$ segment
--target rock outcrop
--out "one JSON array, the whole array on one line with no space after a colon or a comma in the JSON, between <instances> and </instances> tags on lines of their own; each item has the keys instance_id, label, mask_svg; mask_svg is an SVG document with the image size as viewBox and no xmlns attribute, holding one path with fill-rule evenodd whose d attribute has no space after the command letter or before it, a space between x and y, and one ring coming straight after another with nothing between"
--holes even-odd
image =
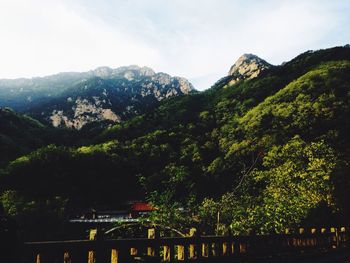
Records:
<instances>
[{"instance_id":1,"label":"rock outcrop","mask_svg":"<svg viewBox=\"0 0 350 263\"><path fill-rule=\"evenodd\" d=\"M228 75L231 79L229 84L231 84L232 85L241 80L250 79L257 77L261 72L265 70L270 68L272 65L255 55L251 54L244 54L238 59L230 69L228 73Z\"/></svg>"}]
</instances>

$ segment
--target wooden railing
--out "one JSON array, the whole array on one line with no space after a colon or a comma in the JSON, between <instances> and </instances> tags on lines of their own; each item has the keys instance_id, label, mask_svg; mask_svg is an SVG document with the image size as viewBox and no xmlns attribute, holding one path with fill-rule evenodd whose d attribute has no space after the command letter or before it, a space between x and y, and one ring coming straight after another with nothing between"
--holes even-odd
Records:
<instances>
[{"instance_id":1,"label":"wooden railing","mask_svg":"<svg viewBox=\"0 0 350 263\"><path fill-rule=\"evenodd\" d=\"M310 232L301 229L299 233L271 235L237 236L203 236L173 237L157 238L153 231L149 232L149 238L106 240L91 240L44 242L29 242L25 244L25 263L53 263L57 262L72 263L107 263L105 262L118 263L136 262L141 259L145 262L172 262L176 261L203 262L216 262L219 258L221 262L225 262L225 259L237 258L260 259L258 258L289 256L301 254L310 254L325 253L349 247L349 229L343 227L341 228L332 228L329 232L324 229L317 231L312 228Z\"/></svg>"}]
</instances>

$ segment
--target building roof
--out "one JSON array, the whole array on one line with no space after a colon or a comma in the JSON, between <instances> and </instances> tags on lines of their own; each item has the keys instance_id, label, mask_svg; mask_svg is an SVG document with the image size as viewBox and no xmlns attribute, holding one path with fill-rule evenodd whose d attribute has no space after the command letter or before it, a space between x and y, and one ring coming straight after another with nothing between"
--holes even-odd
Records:
<instances>
[{"instance_id":1,"label":"building roof","mask_svg":"<svg viewBox=\"0 0 350 263\"><path fill-rule=\"evenodd\" d=\"M151 204L141 202L137 202L133 204L132 203L131 210L133 212L144 212L153 211L156 209L150 205Z\"/></svg>"}]
</instances>

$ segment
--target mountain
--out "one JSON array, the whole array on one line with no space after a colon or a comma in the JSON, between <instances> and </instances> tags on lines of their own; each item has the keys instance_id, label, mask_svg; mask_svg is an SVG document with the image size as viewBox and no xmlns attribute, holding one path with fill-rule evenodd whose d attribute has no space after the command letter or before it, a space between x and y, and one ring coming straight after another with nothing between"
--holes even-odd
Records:
<instances>
[{"instance_id":1,"label":"mountain","mask_svg":"<svg viewBox=\"0 0 350 263\"><path fill-rule=\"evenodd\" d=\"M213 87L231 86L243 80L246 80L258 77L261 74L268 69L275 67L264 60L253 54L244 54L238 58L236 62L232 65L228 73L228 75L218 80Z\"/></svg>"},{"instance_id":2,"label":"mountain","mask_svg":"<svg viewBox=\"0 0 350 263\"><path fill-rule=\"evenodd\" d=\"M343 224L349 221L350 215L349 197L350 131L350 50L347 46L306 52L286 63L264 69L256 77L234 70L244 76L233 84L231 76L224 77L212 88L204 92L180 96L161 101L156 107L142 114L107 128L96 137L93 144L80 147L46 146L12 162L3 170L0 179L1 190L10 189L26 204L41 200L67 200L63 208L108 206L132 197L139 198L144 197L158 207L156 219L160 225L172 224L173 228L195 224L212 234L217 228L217 215L220 211L220 229L237 233L247 233L252 230L258 233L281 232L286 228Z\"/></svg>"},{"instance_id":3,"label":"mountain","mask_svg":"<svg viewBox=\"0 0 350 263\"><path fill-rule=\"evenodd\" d=\"M194 92L193 86L184 78L174 77L164 73L156 73L151 69L146 67L131 66L114 69L106 67L101 67L91 71L80 73L61 73L56 75L40 78L8 80L0 80L0 107L10 107L18 111L31 115L44 123L48 123L55 127L66 127L80 129L87 124L96 122L107 121L113 123L128 119L143 112L148 108L153 106L163 99Z\"/></svg>"},{"instance_id":4,"label":"mountain","mask_svg":"<svg viewBox=\"0 0 350 263\"><path fill-rule=\"evenodd\" d=\"M236 82L242 80L247 79L251 79L256 77L263 71L267 69L271 68L272 65L268 63L264 60L255 55L251 54L244 54L238 59L230 69L228 75L232 77L233 77Z\"/></svg>"}]
</instances>

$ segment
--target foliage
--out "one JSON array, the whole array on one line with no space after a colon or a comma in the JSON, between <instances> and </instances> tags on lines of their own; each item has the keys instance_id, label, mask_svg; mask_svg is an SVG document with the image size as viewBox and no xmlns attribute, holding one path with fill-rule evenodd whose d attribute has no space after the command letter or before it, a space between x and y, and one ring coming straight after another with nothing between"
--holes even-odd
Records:
<instances>
[{"instance_id":1,"label":"foliage","mask_svg":"<svg viewBox=\"0 0 350 263\"><path fill-rule=\"evenodd\" d=\"M233 233L245 233L249 230L258 233L282 232L287 228L297 227L303 223L313 209L323 205L334 206L334 201L332 197L333 185L330 180L337 166L337 158L333 150L322 141L318 142L307 143L296 136L283 146L274 146L263 159L262 167L253 171L238 190L224 194L218 201L211 199L205 199L202 203L199 210L202 220L207 226L211 226L211 231L217 227L216 213L221 213L220 223L222 229L229 227Z\"/></svg>"}]
</instances>

